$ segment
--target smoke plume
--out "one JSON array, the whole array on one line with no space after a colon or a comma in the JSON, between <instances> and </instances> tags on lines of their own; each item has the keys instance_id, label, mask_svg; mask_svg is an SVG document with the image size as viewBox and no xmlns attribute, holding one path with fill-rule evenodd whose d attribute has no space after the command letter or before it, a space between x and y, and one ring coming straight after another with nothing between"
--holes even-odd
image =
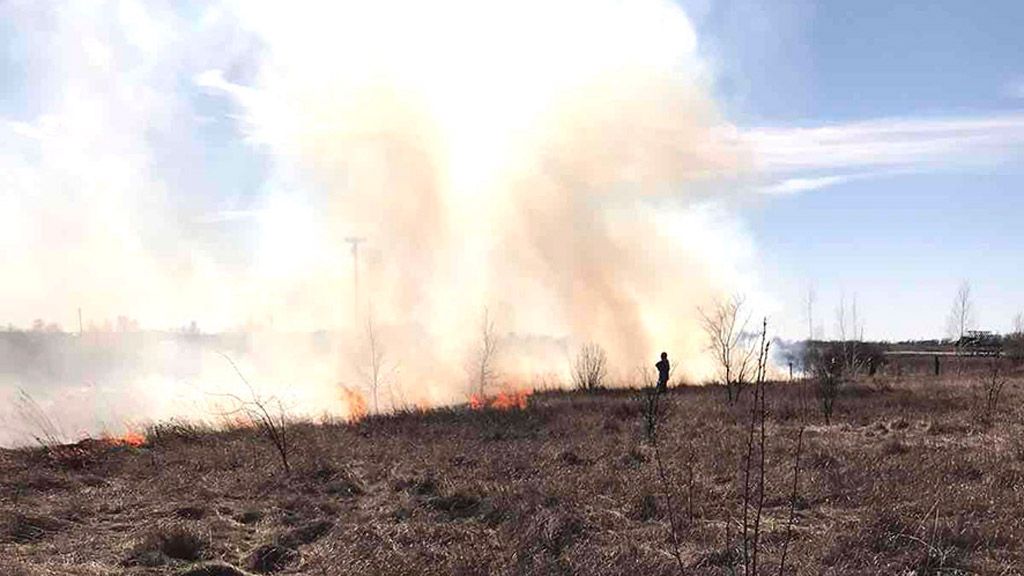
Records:
<instances>
[{"instance_id":1,"label":"smoke plume","mask_svg":"<svg viewBox=\"0 0 1024 576\"><path fill-rule=\"evenodd\" d=\"M70 94L46 103L49 113L7 122L32 142L16 156L16 190L0 198L17 215L3 234L5 267L21 276L4 290L37 309L59 303L67 326L71 308L83 305L96 318L130 314L145 326L178 327L194 320L212 330L331 331L330 346L263 346L240 363L271 390L314 389L292 404L296 412L347 411L339 386L366 388L366 339L371 329L384 355L389 393L408 405L464 401L470 363L486 313L502 342L496 386L528 386L538 378L564 378L575 348L590 341L605 347L615 376L629 379L667 350L681 375L698 380L709 372L695 309L716 297L752 288L743 266L748 243L724 204L748 164L710 95L711 75L699 57L696 36L683 10L667 1L383 2L222 4L195 16L131 3L119 16L47 14L58 33L31 41L61 54L56 74ZM191 385L216 388L232 377L221 368L198 373ZM230 128L238 154L210 148L210 131ZM361 238L357 273L347 239ZM59 45L69 37L95 48L90 52ZM237 192L243 181L258 181L251 198ZM141 417L175 415L140 407ZM184 97L175 83L185 78L190 86ZM218 364L208 350L198 364Z\"/></svg>"}]
</instances>

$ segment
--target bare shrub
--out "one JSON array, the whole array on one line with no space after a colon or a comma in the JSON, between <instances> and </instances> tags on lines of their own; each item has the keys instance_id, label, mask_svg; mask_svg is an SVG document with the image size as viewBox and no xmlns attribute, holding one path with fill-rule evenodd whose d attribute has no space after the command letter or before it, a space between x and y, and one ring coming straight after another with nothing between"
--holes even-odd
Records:
<instances>
[{"instance_id":1,"label":"bare shrub","mask_svg":"<svg viewBox=\"0 0 1024 576\"><path fill-rule=\"evenodd\" d=\"M267 543L259 546L250 553L246 561L247 567L252 570L262 573L267 573L280 571L287 568L298 560L299 554L295 549L275 543Z\"/></svg>"},{"instance_id":2,"label":"bare shrub","mask_svg":"<svg viewBox=\"0 0 1024 576\"><path fill-rule=\"evenodd\" d=\"M155 566L166 564L169 559L176 560L193 561L202 560L209 545L209 537L192 526L184 523L175 522L156 526L147 531L132 548L125 562L128 565Z\"/></svg>"},{"instance_id":3,"label":"bare shrub","mask_svg":"<svg viewBox=\"0 0 1024 576\"><path fill-rule=\"evenodd\" d=\"M577 389L584 390L593 390L601 388L607 373L607 355L602 347L594 343L589 343L582 346L577 355L573 367L572 376L573 382Z\"/></svg>"},{"instance_id":4,"label":"bare shrub","mask_svg":"<svg viewBox=\"0 0 1024 576\"><path fill-rule=\"evenodd\" d=\"M982 381L982 387L984 395L982 409L982 419L986 422L991 422L993 417L999 408L1003 390L1007 381L1007 379L1000 369L998 358L994 357L991 360L990 368L987 375Z\"/></svg>"},{"instance_id":5,"label":"bare shrub","mask_svg":"<svg viewBox=\"0 0 1024 576\"><path fill-rule=\"evenodd\" d=\"M639 367L638 372L641 384L641 394L639 398L640 413L644 421L645 438L652 443L656 442L657 429L660 422L665 416L663 404L659 401L661 395L655 385L656 377L647 367Z\"/></svg>"},{"instance_id":6,"label":"bare shrub","mask_svg":"<svg viewBox=\"0 0 1024 576\"><path fill-rule=\"evenodd\" d=\"M164 445L170 445L176 443L197 443L212 430L201 424L178 419L170 420L151 424L146 427L144 435L149 446Z\"/></svg>"},{"instance_id":7,"label":"bare shrub","mask_svg":"<svg viewBox=\"0 0 1024 576\"><path fill-rule=\"evenodd\" d=\"M817 397L819 401L826 424L830 424L836 400L844 380L847 365L842 347L833 343L823 343L808 350L807 363L811 371Z\"/></svg>"}]
</instances>

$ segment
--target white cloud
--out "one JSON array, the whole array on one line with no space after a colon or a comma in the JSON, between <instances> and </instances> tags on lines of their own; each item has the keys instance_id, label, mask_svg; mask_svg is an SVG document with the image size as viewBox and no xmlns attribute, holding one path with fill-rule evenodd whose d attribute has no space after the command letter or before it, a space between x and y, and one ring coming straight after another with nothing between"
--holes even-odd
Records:
<instances>
[{"instance_id":1,"label":"white cloud","mask_svg":"<svg viewBox=\"0 0 1024 576\"><path fill-rule=\"evenodd\" d=\"M753 148L761 168L770 171L791 171L845 167L912 166L949 164L967 165L1019 158L1024 148L1024 115L1006 115L1002 116L930 119L887 119L812 127L756 128L742 132L741 139Z\"/></svg>"},{"instance_id":2,"label":"white cloud","mask_svg":"<svg viewBox=\"0 0 1024 576\"><path fill-rule=\"evenodd\" d=\"M251 92L250 88L228 81L224 76L223 71L216 69L210 69L202 72L194 77L193 82L200 87L222 92L235 97L241 99Z\"/></svg>"},{"instance_id":3,"label":"white cloud","mask_svg":"<svg viewBox=\"0 0 1024 576\"><path fill-rule=\"evenodd\" d=\"M1018 163L1024 158L1024 114L1008 114L988 116L932 118L892 118L809 127L765 127L742 130L737 137L741 145L751 148L760 174L770 183L761 187L760 191L771 194L788 194L818 189L868 177L879 177L897 173L948 170L966 170Z\"/></svg>"},{"instance_id":4,"label":"white cloud","mask_svg":"<svg viewBox=\"0 0 1024 576\"><path fill-rule=\"evenodd\" d=\"M789 178L758 188L759 193L770 195L787 195L816 190L833 186L857 180L874 177L874 174L845 174L827 176L800 178Z\"/></svg>"}]
</instances>

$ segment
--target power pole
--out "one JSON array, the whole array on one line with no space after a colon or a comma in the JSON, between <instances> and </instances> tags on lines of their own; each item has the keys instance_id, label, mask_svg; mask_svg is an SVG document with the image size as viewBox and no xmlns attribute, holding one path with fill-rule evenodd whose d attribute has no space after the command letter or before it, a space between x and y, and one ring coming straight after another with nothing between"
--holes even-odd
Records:
<instances>
[{"instance_id":1,"label":"power pole","mask_svg":"<svg viewBox=\"0 0 1024 576\"><path fill-rule=\"evenodd\" d=\"M353 261L353 269L354 273L353 280L353 315L355 321L358 322L359 310L359 268L358 253L359 245L367 240L362 237L348 237L344 240L350 244Z\"/></svg>"},{"instance_id":2,"label":"power pole","mask_svg":"<svg viewBox=\"0 0 1024 576\"><path fill-rule=\"evenodd\" d=\"M82 311L80 306L77 311L78 313L79 335L80 338L83 334L83 332Z\"/></svg>"}]
</instances>

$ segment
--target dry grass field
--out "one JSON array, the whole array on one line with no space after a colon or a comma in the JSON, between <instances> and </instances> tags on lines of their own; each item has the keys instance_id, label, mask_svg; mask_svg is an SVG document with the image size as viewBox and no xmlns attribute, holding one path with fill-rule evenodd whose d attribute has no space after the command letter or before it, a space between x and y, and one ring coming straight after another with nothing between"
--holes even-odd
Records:
<instances>
[{"instance_id":1,"label":"dry grass field","mask_svg":"<svg viewBox=\"0 0 1024 576\"><path fill-rule=\"evenodd\" d=\"M0 574L11 576L60 575L397 574L743 574L743 487L752 394L729 406L721 388L681 386L661 397L655 449L646 433L644 394L637 390L535 393L526 409L446 409L368 418L357 424L296 422L286 429L291 470L286 474L272 445L254 429L209 430L170 424L152 428L143 447L113 447L97 441L74 447L0 451ZM766 386L765 485L759 532L759 574L778 574L780 557L788 541L786 574L1024 574L1024 376L1010 376L996 410L986 412L983 370L960 377L914 374L845 384L830 425L825 425L810 383L774 383ZM796 495L792 499L795 456L800 428L804 428Z\"/></svg>"}]
</instances>

